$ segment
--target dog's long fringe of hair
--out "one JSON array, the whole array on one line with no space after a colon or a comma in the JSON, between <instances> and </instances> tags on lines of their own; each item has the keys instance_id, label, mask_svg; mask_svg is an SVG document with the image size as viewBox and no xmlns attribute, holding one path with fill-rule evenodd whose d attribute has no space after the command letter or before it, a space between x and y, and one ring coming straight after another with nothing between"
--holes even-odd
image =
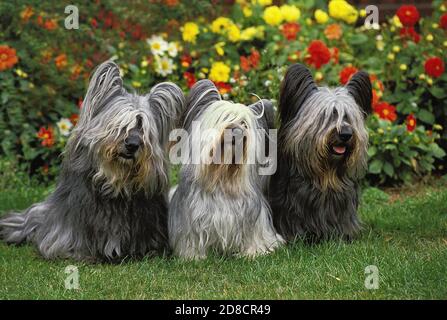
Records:
<instances>
[{"instance_id":1,"label":"dog's long fringe of hair","mask_svg":"<svg viewBox=\"0 0 447 320\"><path fill-rule=\"evenodd\" d=\"M85 260L118 260L128 257L140 257L153 251L161 252L167 249L167 205L164 198L168 187L167 164L165 153L168 135L184 105L184 94L176 85L167 82L156 85L148 94L141 96L125 91L117 64L107 61L98 67L91 78L78 123L71 134L64 153L64 158L56 189L45 201L35 204L22 213L11 213L0 220L0 238L9 243L34 242L44 258L68 257ZM137 132L142 142L133 160L127 160L119 156L131 131Z\"/></svg>"},{"instance_id":2,"label":"dog's long fringe of hair","mask_svg":"<svg viewBox=\"0 0 447 320\"><path fill-rule=\"evenodd\" d=\"M210 155L209 151L219 146L222 138L222 131L230 126L244 124L247 132L246 154L255 152L253 148L263 132L268 129L267 121L264 117L263 108L272 108L271 103L265 100L250 106L243 105L221 100L214 85L206 80L197 83L192 89L187 101L186 113L183 124L187 130L191 130L192 121L200 122L202 132L208 129L216 129L217 136L201 136L200 141L191 141L190 146L199 145L202 163L183 166L180 173L180 182L172 197L170 205L169 224L170 242L175 254L188 259L204 258L210 249L226 254L237 254L243 256L253 256L271 251L282 243L282 238L275 233L271 219L270 208L263 194L266 182L259 177L256 162L249 164L244 161L242 164L205 164ZM193 133L193 140L199 138Z\"/></svg>"},{"instance_id":3,"label":"dog's long fringe of hair","mask_svg":"<svg viewBox=\"0 0 447 320\"><path fill-rule=\"evenodd\" d=\"M300 238L313 241L335 237L351 238L359 232L360 224L357 214L359 199L359 180L365 172L367 160L368 135L365 126L366 114L370 112L372 93L368 73L360 72L353 76L346 86L333 89L317 87L309 70L301 64L295 64L289 68L281 86L280 103L280 116L281 124L278 134L278 169L270 182L269 199L272 207L275 226L281 235L290 241ZM341 143L340 134L343 126L352 129L352 135L345 147L345 154L338 157L332 153L335 143Z\"/></svg>"},{"instance_id":4,"label":"dog's long fringe of hair","mask_svg":"<svg viewBox=\"0 0 447 320\"><path fill-rule=\"evenodd\" d=\"M352 179L356 180L362 177L366 168L367 158L368 135L365 127L363 114L356 105L354 100L345 88L337 88L332 90L328 88L319 88L318 92L314 94L306 101L305 106L301 108L297 115L300 120L289 125L280 142L281 148L292 155L296 161L292 163L292 170L296 170L311 179L323 190L331 189L340 191L349 187ZM348 122L353 130L354 144L346 163L347 173L340 176L336 167L330 166L327 162L330 150L328 146L331 133L339 132L344 121Z\"/></svg>"}]
</instances>

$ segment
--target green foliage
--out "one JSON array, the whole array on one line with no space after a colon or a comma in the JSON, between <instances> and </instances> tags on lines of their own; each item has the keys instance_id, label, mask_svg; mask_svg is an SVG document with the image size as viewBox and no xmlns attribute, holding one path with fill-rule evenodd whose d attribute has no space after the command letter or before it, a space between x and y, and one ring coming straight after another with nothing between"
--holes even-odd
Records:
<instances>
[{"instance_id":1,"label":"green foliage","mask_svg":"<svg viewBox=\"0 0 447 320\"><path fill-rule=\"evenodd\" d=\"M297 62L310 65L308 47L313 40L321 40L330 51L330 60L319 68L310 66L315 78L320 85L339 86L346 66L367 70L374 79L375 102L386 102L396 107L396 118L390 121L371 119L369 123L371 135L370 144L369 183L382 184L408 182L444 165L444 154L438 145L447 149L447 72L436 78L427 75L424 65L427 58L437 56L445 60L446 32L439 27L442 1L434 0L432 17L422 17L417 26L422 40L417 44L398 35L402 29L391 20L383 24L379 30L367 30L360 22L350 24L331 16L328 22L320 24L315 21L314 14L316 8L328 11L326 0L292 0L287 2L298 6L301 11L299 30L293 39L286 39L285 21L272 27L263 17L265 6L248 1L229 4L223 1L216 4L201 0L185 1L134 1L130 4L115 0L97 2L85 1L77 3L80 20L79 30L66 30L64 24L66 3L50 1L21 1L0 3L0 46L7 46L16 50L18 62L12 66L0 71L0 155L16 162L19 169L42 180L52 179L58 173L61 160L60 154L66 143L71 123L75 124L90 75L95 66L111 57L120 65L127 89L146 92L156 83L166 80L176 82L187 92L194 81L203 78L210 78L214 63L220 61L230 68L229 76L218 84L225 98L246 103L258 100L252 93L264 98L277 99L281 80L288 65ZM177 51L154 54L148 41L153 36L158 36ZM234 28L221 33L212 31L212 21L221 16L230 18ZM199 29L195 41L186 41L185 37L185 22L193 22ZM405 120L409 114L415 115L417 129L409 134L405 129ZM326 35L329 24L338 24L342 32L339 38ZM171 64L165 73L161 72L161 59ZM379 129L385 134L376 134Z\"/></svg>"},{"instance_id":2,"label":"green foliage","mask_svg":"<svg viewBox=\"0 0 447 320\"><path fill-rule=\"evenodd\" d=\"M368 128L369 126L370 145L368 151L369 159L370 157L368 172L370 181L381 184L387 182L397 182L401 181L409 183L417 176L421 176L429 174L434 168L435 159L443 159L447 153L434 142L439 138L439 133L435 131L425 131L421 125L410 133L404 125L394 125L388 121L382 120L375 116L369 119Z\"/></svg>"}]
</instances>

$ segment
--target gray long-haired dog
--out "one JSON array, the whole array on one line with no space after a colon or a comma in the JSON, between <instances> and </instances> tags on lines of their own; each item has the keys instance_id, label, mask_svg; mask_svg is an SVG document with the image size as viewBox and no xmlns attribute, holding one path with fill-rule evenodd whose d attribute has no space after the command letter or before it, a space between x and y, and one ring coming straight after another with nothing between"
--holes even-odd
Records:
<instances>
[{"instance_id":1,"label":"gray long-haired dog","mask_svg":"<svg viewBox=\"0 0 447 320\"><path fill-rule=\"evenodd\" d=\"M61 172L56 189L47 199L30 207L23 213L12 213L0 220L0 236L5 242L18 244L27 241L34 243L45 258L70 258L93 261L118 261L126 257L137 258L149 253L161 253L168 248L167 229L167 207L165 196L168 187L167 164L165 153L169 132L184 105L185 100L182 91L172 83L159 83L147 95L141 96L129 93L124 89L119 70L115 63L108 61L98 67L92 77L84 100L79 122L73 131L66 147Z\"/></svg>"},{"instance_id":2,"label":"gray long-haired dog","mask_svg":"<svg viewBox=\"0 0 447 320\"><path fill-rule=\"evenodd\" d=\"M312 242L333 237L351 238L358 232L360 225L357 215L359 191L358 180L362 175L367 162L367 151L368 137L364 122L366 115L370 112L372 96L371 83L367 73L359 72L354 75L346 86L333 89L317 87L308 69L297 63L289 68L283 81L280 96L280 114L281 124L278 134L278 169L270 184L269 198L273 213L274 224L280 234L290 242L299 237Z\"/></svg>"},{"instance_id":3,"label":"gray long-haired dog","mask_svg":"<svg viewBox=\"0 0 447 320\"><path fill-rule=\"evenodd\" d=\"M180 171L179 184L172 197L169 210L169 235L171 247L176 255L189 259L204 259L209 251L213 250L223 254L235 254L241 256L253 256L271 251L284 241L274 230L271 218L271 211L264 194L268 179L259 175L260 164L252 157L256 152L256 145L265 142L264 137L273 124L273 106L268 100L262 100L255 104L248 106L221 100L218 90L210 80L201 80L193 87L187 100L187 106L183 118L183 126L189 133L188 147L190 152L187 162ZM200 135L194 128L194 123L200 123ZM196 154L200 161L192 160Z\"/></svg>"}]
</instances>

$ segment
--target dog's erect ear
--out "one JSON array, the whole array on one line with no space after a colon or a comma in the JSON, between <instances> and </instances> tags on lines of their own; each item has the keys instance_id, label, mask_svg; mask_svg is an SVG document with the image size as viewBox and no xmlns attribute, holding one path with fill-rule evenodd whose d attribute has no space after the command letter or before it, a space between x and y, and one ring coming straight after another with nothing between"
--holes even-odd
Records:
<instances>
[{"instance_id":1,"label":"dog's erect ear","mask_svg":"<svg viewBox=\"0 0 447 320\"><path fill-rule=\"evenodd\" d=\"M372 109L371 107L372 99L372 88L370 78L368 72L360 71L353 75L346 87L348 91L354 98L356 102L359 106L367 115L371 113Z\"/></svg>"},{"instance_id":2,"label":"dog's erect ear","mask_svg":"<svg viewBox=\"0 0 447 320\"><path fill-rule=\"evenodd\" d=\"M283 123L290 121L297 113L304 102L318 89L308 68L300 64L295 64L289 67L283 80L281 86L279 101L279 106L281 121Z\"/></svg>"},{"instance_id":3,"label":"dog's erect ear","mask_svg":"<svg viewBox=\"0 0 447 320\"><path fill-rule=\"evenodd\" d=\"M271 101L266 99L263 99L249 106L257 116L263 114L263 118L265 122L263 124L264 127L264 124L266 129L274 129L275 126L274 121L275 118L273 105Z\"/></svg>"},{"instance_id":4,"label":"dog's erect ear","mask_svg":"<svg viewBox=\"0 0 447 320\"><path fill-rule=\"evenodd\" d=\"M114 97L122 95L125 91L118 67L113 61L109 60L98 66L91 77L87 92L82 105L82 109L79 122L80 126L86 123L100 113Z\"/></svg>"},{"instance_id":5,"label":"dog's erect ear","mask_svg":"<svg viewBox=\"0 0 447 320\"><path fill-rule=\"evenodd\" d=\"M186 105L186 109L182 117L182 123L184 128L188 130L193 122L206 108L210 104L216 101L221 100L220 94L217 88L212 81L205 79L197 82L191 89L187 99Z\"/></svg>"},{"instance_id":6,"label":"dog's erect ear","mask_svg":"<svg viewBox=\"0 0 447 320\"><path fill-rule=\"evenodd\" d=\"M154 113L160 135L160 139L162 143L167 142L169 133L176 125L185 105L185 98L183 92L176 84L169 82L163 82L153 87L148 95L149 107L152 111Z\"/></svg>"}]
</instances>

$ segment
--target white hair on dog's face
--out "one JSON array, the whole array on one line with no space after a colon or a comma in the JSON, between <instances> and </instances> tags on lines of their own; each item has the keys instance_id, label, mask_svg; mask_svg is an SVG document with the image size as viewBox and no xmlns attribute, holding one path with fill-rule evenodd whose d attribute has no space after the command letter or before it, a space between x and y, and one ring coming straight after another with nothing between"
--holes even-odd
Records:
<instances>
[{"instance_id":1,"label":"white hair on dog's face","mask_svg":"<svg viewBox=\"0 0 447 320\"><path fill-rule=\"evenodd\" d=\"M262 129L257 122L257 116L253 110L245 105L222 100L211 103L199 118L201 132L200 136L200 141L191 141L200 145L200 159L201 165L197 166L195 176L207 189L213 190L220 184L226 186L229 192L234 193L246 189L250 175L250 171L255 168L249 164L254 164L256 153L256 146L260 141L261 136L260 133ZM244 143L239 165L224 160L232 156L233 150L225 148L221 148L224 140L233 126L243 129L244 135ZM216 159L216 151L223 157ZM234 179L231 181L225 181L228 179Z\"/></svg>"},{"instance_id":2,"label":"white hair on dog's face","mask_svg":"<svg viewBox=\"0 0 447 320\"><path fill-rule=\"evenodd\" d=\"M207 80L201 80L193 87L188 98L183 124L185 129L189 131L192 140L188 147L193 151L194 146L199 146L200 162L186 165L181 168L179 185L172 196L169 209L169 225L170 242L175 254L188 259L203 259L211 249L221 253L252 257L270 252L283 243L283 239L274 231L270 208L264 194L268 180L258 174L259 163L254 158L256 154L256 143L266 143L262 138L271 126L273 115L273 106L267 99L248 106L221 100L213 83ZM241 129L246 139L243 144L244 156L241 162L208 163L209 159L215 157L209 153L227 144L223 137L223 131ZM200 123L200 135L196 134L195 122ZM214 130L214 136L208 130ZM235 150L231 144L231 153ZM237 130L240 138L241 131ZM218 160L222 159L220 154Z\"/></svg>"}]
</instances>

